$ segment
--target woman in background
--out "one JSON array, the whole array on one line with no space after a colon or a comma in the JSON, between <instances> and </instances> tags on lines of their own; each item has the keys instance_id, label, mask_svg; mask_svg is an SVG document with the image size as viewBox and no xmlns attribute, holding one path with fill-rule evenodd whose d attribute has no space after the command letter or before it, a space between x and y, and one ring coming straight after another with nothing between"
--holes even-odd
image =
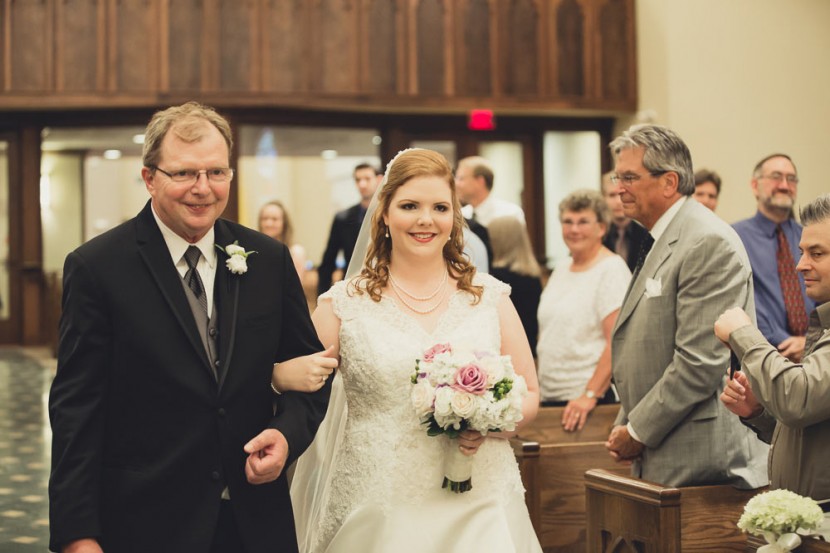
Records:
<instances>
[{"instance_id":1,"label":"woman in background","mask_svg":"<svg viewBox=\"0 0 830 553\"><path fill-rule=\"evenodd\" d=\"M519 315L534 356L536 356L536 344L538 336L538 327L537 312L542 291L541 270L534 256L525 225L514 216L494 218L487 228L489 235L493 254L491 275L511 286L512 290L510 297Z\"/></svg>"},{"instance_id":2,"label":"woman in background","mask_svg":"<svg viewBox=\"0 0 830 553\"><path fill-rule=\"evenodd\" d=\"M258 223L258 230L270 237L283 243L288 246L296 269L302 283L305 273L306 256L305 249L299 244L293 243L293 228L288 214L283 204L277 200L273 200L263 205L259 212Z\"/></svg>"},{"instance_id":3,"label":"woman in background","mask_svg":"<svg viewBox=\"0 0 830 553\"><path fill-rule=\"evenodd\" d=\"M559 205L562 235L571 257L557 266L542 294L538 311L540 334L538 344L538 372L542 405L564 405L562 424L566 432L583 428L588 415L598 403L616 402L611 386L611 334L630 280L631 274L624 260L601 244L609 222L610 212L601 194L590 189L570 193Z\"/></svg>"}]
</instances>

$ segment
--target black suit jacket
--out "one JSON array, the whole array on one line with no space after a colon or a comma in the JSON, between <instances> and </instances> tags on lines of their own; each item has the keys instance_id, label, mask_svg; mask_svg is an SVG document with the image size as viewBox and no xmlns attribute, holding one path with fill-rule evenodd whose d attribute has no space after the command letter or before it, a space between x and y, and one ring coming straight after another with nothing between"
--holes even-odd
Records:
<instances>
[{"instance_id":1,"label":"black suit jacket","mask_svg":"<svg viewBox=\"0 0 830 553\"><path fill-rule=\"evenodd\" d=\"M321 262L318 268L318 294L323 294L331 287L333 274L338 253L342 251L345 259L346 267L348 267L355 246L365 213L360 204L351 207L337 213L333 220L327 245Z\"/></svg>"},{"instance_id":2,"label":"black suit jacket","mask_svg":"<svg viewBox=\"0 0 830 553\"><path fill-rule=\"evenodd\" d=\"M50 547L83 537L98 537L105 552L209 552L224 486L228 486L239 529L249 553L297 552L297 547L286 477L257 487L246 482L244 444L267 427L283 432L290 446L289 464L306 449L326 411L330 387L313 394L287 393L275 399L270 387L272 363L321 350L294 267L284 245L234 223L221 220L215 224L216 243L223 246L238 241L243 248L259 252L248 257L248 272L235 276L225 266L226 255L219 253L213 304L218 312L220 381L215 380L179 275L148 204L137 217L81 246L67 256L64 271L64 290L57 372L50 395L50 416L53 432L52 472L50 482Z\"/></svg>"},{"instance_id":3,"label":"black suit jacket","mask_svg":"<svg viewBox=\"0 0 830 553\"><path fill-rule=\"evenodd\" d=\"M630 270L633 272L636 266L640 248L643 241L648 234L648 230L632 219L626 228L625 240L628 247L627 257L625 260ZM616 244L618 237L618 228L612 221L608 226L608 230L603 238L603 245L612 251L616 253Z\"/></svg>"}]
</instances>

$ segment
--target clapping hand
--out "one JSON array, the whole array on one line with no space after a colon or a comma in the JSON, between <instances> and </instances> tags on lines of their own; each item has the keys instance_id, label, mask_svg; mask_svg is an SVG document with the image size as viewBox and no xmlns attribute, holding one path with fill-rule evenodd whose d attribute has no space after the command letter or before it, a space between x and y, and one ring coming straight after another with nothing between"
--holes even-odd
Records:
<instances>
[{"instance_id":1,"label":"clapping hand","mask_svg":"<svg viewBox=\"0 0 830 553\"><path fill-rule=\"evenodd\" d=\"M752 418L760 414L763 408L754 396L748 379L744 373L740 372L736 372L732 379L728 380L727 384L720 396L721 401L729 411L743 418Z\"/></svg>"},{"instance_id":2,"label":"clapping hand","mask_svg":"<svg viewBox=\"0 0 830 553\"><path fill-rule=\"evenodd\" d=\"M328 378L338 365L338 359L335 353L335 346L329 346L326 350L309 355L294 358L275 365L272 374L272 382L276 389L282 392L290 391L309 392L314 392L322 388Z\"/></svg>"}]
</instances>

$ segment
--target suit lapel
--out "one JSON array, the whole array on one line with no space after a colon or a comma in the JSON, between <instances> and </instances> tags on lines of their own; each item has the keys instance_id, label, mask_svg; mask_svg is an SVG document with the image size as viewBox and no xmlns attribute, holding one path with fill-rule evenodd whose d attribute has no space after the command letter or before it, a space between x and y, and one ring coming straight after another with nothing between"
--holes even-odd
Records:
<instances>
[{"instance_id":1,"label":"suit lapel","mask_svg":"<svg viewBox=\"0 0 830 553\"><path fill-rule=\"evenodd\" d=\"M201 339L189 304L185 295L180 276L171 259L169 250L154 218L149 201L136 219L136 234L138 251L146 264L149 272L157 284L164 298L169 305L176 319L181 326L212 379L212 371L208 357Z\"/></svg>"},{"instance_id":2,"label":"suit lapel","mask_svg":"<svg viewBox=\"0 0 830 553\"><path fill-rule=\"evenodd\" d=\"M226 266L227 255L222 252L218 252L216 271L214 295L214 307L217 311L219 328L219 354L220 358L219 377L219 386L221 390L227 376L232 356L235 339L239 294L239 275L232 274ZM227 224L219 219L215 226L215 239L217 244L223 247L233 243L236 239Z\"/></svg>"},{"instance_id":3,"label":"suit lapel","mask_svg":"<svg viewBox=\"0 0 830 553\"><path fill-rule=\"evenodd\" d=\"M659 269L672 254L674 245L678 240L681 225L690 203L688 199L675 216L661 237L654 245L636 279L631 282L622 306L621 311L616 323L615 330L621 327L634 311L644 295L647 280L654 277Z\"/></svg>"}]
</instances>

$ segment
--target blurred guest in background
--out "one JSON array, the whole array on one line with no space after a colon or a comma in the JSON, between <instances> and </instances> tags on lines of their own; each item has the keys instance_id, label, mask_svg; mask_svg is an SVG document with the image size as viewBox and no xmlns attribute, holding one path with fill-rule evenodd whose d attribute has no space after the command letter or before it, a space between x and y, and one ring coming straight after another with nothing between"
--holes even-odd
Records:
<instances>
[{"instance_id":1,"label":"blurred guest in background","mask_svg":"<svg viewBox=\"0 0 830 553\"><path fill-rule=\"evenodd\" d=\"M803 276L796 271L796 258L803 229L794 218L793 209L796 199L799 180L797 169L789 155L777 153L764 158L755 165L750 185L757 202L757 211L754 216L734 224L734 228L740 237L749 257L752 271L758 327L766 339L777 347L780 353L794 362L800 361L805 345L809 314L815 307L813 300L807 295Z\"/></svg>"},{"instance_id":2,"label":"blurred guest in background","mask_svg":"<svg viewBox=\"0 0 830 553\"><path fill-rule=\"evenodd\" d=\"M520 317L534 356L536 355L536 343L538 336L538 328L537 311L542 290L540 267L534 256L527 231L524 224L516 217L506 216L492 220L488 228L493 254L491 274L512 287L510 297Z\"/></svg>"},{"instance_id":3,"label":"blurred guest in background","mask_svg":"<svg viewBox=\"0 0 830 553\"><path fill-rule=\"evenodd\" d=\"M305 250L302 245L293 242L293 227L289 216L283 204L277 200L273 200L263 205L259 212L258 225L258 230L270 237L283 243L288 246L296 269L302 283L305 275L306 255Z\"/></svg>"},{"instance_id":4,"label":"blurred guest in background","mask_svg":"<svg viewBox=\"0 0 830 553\"><path fill-rule=\"evenodd\" d=\"M632 274L622 258L603 246L602 239L608 227L610 215L608 205L597 191L581 190L569 194L559 205L562 235L572 257L556 267L543 292L538 310L539 338L537 347L540 390L543 405L564 405L562 424L566 431L580 430L584 425L588 415L598 403L614 403L615 397L611 387L611 334Z\"/></svg>"},{"instance_id":5,"label":"blurred guest in background","mask_svg":"<svg viewBox=\"0 0 830 553\"><path fill-rule=\"evenodd\" d=\"M359 203L337 213L334 218L326 248L321 262L318 268L318 294L322 295L331 287L333 274L337 266L338 255L343 254L343 268L347 267L356 243L360 228L374 193L381 179L379 171L368 163L361 163L355 167L353 175L356 187L361 199Z\"/></svg>"},{"instance_id":6,"label":"blurred guest in background","mask_svg":"<svg viewBox=\"0 0 830 553\"><path fill-rule=\"evenodd\" d=\"M698 202L715 212L721 188L721 178L716 172L705 169L701 169L694 173L695 189L693 196Z\"/></svg>"},{"instance_id":7,"label":"blurred guest in background","mask_svg":"<svg viewBox=\"0 0 830 553\"><path fill-rule=\"evenodd\" d=\"M647 230L639 224L626 216L623 207L619 191L611 182L612 172L608 172L602 176L601 185L602 193L610 211L611 220L603 240L603 245L613 252L618 254L626 263L630 271L634 270L642 243L648 234Z\"/></svg>"},{"instance_id":8,"label":"blurred guest in background","mask_svg":"<svg viewBox=\"0 0 830 553\"><path fill-rule=\"evenodd\" d=\"M494 181L494 174L491 164L484 158L477 156L460 159L455 174L455 179L457 194L463 206L462 213L466 219L472 219L486 227L495 218L505 216L512 216L525 223L525 216L521 207L515 204L495 197L492 193Z\"/></svg>"}]
</instances>

